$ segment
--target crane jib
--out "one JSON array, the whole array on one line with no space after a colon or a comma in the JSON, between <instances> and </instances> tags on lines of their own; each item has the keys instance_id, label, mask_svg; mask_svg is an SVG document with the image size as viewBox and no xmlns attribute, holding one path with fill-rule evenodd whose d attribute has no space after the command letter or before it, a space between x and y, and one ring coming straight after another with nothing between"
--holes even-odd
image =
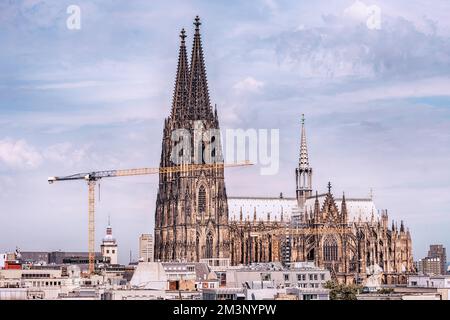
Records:
<instances>
[{"instance_id":1,"label":"crane jib","mask_svg":"<svg viewBox=\"0 0 450 320\"><path fill-rule=\"evenodd\" d=\"M49 177L47 182L52 183L56 181L81 180L92 181L96 181L102 178L110 177L129 176L157 174L166 174L182 172L195 171L213 169L222 169L226 167L232 167L253 165L247 160L243 162L227 164L223 163L201 164L190 164L165 167L147 168L125 169L114 170L94 171L87 173L80 173L72 175L60 177Z\"/></svg>"},{"instance_id":2,"label":"crane jib","mask_svg":"<svg viewBox=\"0 0 450 320\"><path fill-rule=\"evenodd\" d=\"M168 167L144 168L117 170L94 171L87 173L80 173L72 175L60 177L48 177L48 181L50 184L56 181L84 180L88 182L89 191L88 194L88 246L89 274L93 274L95 270L95 189L96 181L102 178L109 177L130 176L156 174L170 174L178 172L194 171L199 170L213 170L222 169L226 167L247 166L252 164L248 161L241 163L224 164L224 163L180 165Z\"/></svg>"}]
</instances>

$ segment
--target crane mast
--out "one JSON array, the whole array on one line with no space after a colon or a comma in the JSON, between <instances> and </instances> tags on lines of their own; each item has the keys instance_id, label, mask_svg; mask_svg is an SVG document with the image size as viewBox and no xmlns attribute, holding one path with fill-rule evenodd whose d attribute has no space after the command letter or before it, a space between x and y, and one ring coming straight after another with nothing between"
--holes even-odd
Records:
<instances>
[{"instance_id":1,"label":"crane mast","mask_svg":"<svg viewBox=\"0 0 450 320\"><path fill-rule=\"evenodd\" d=\"M88 251L89 269L89 273L92 274L95 268L95 188L96 180L89 180L88 183Z\"/></svg>"}]
</instances>

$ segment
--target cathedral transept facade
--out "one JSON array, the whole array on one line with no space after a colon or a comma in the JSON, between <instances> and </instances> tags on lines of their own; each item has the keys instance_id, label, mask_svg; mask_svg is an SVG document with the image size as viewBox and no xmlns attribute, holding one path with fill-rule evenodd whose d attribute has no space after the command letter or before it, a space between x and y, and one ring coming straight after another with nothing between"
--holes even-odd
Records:
<instances>
[{"instance_id":1,"label":"cathedral transept facade","mask_svg":"<svg viewBox=\"0 0 450 320\"><path fill-rule=\"evenodd\" d=\"M402 221L399 228L394 222L390 225L387 210L377 211L372 198L346 198L344 194L338 200L333 196L331 183L328 184L326 193L312 195L312 169L309 164L306 140L304 118L302 124L299 164L295 171L296 183L296 198L252 198L230 198L231 215L230 226L231 250L231 264L248 264L257 262L280 261L286 263L301 261L313 261L317 266L329 269L334 278L347 283L359 282L376 273L382 273L382 278L385 283L401 283L406 281L406 273L414 271L411 234ZM269 219L276 211L279 218ZM253 216L249 212L253 203ZM263 214L256 214L259 209ZM247 213L244 218L243 209Z\"/></svg>"}]
</instances>

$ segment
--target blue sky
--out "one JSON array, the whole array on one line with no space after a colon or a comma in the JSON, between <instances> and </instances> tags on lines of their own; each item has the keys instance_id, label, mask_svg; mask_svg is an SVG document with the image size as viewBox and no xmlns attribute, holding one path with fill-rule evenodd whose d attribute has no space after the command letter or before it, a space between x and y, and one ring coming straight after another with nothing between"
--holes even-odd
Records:
<instances>
[{"instance_id":1,"label":"blue sky","mask_svg":"<svg viewBox=\"0 0 450 320\"><path fill-rule=\"evenodd\" d=\"M311 165L314 169L314 187L322 192L330 179L334 193L366 197L372 187L377 208L388 209L391 219L405 220L412 233L415 259L425 256L429 243L441 243L450 248L450 78L450 3L446 1L366 1L284 1L270 0L209 2L205 1L4 1L0 6L0 251L11 250L18 246L23 250L84 250L87 246L87 188L84 182L47 185L46 177L101 169L158 166L163 120L169 113L178 53L180 28L186 28L190 47L193 33L192 20L198 14L202 19L202 33L212 103L217 103L222 128L280 128L281 171L276 176L260 176L257 168L229 169L226 180L228 195L294 195L294 172L298 155L300 115L305 112ZM119 240L121 262L126 263L131 249L136 257L139 233L152 232L157 181L157 176L106 180L101 182L101 199L97 206L97 239L99 243L110 214L115 236ZM68 30L66 7L72 4L81 7L81 30ZM371 4L381 9L381 29L375 30L367 28L365 10Z\"/></svg>"}]
</instances>

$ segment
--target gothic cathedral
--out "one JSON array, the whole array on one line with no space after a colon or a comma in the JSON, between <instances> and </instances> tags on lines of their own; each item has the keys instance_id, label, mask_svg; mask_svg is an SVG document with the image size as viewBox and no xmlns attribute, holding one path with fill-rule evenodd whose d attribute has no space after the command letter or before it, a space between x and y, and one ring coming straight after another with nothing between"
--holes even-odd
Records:
<instances>
[{"instance_id":1,"label":"gothic cathedral","mask_svg":"<svg viewBox=\"0 0 450 320\"><path fill-rule=\"evenodd\" d=\"M223 167L207 168L201 170L164 173L160 173L155 216L155 259L163 261L198 261L205 258L228 258L229 254L228 214L227 199ZM160 167L170 167L181 164L175 162L174 156L184 164L216 163L224 163L221 150L217 110L212 108L210 101L200 31L200 21L197 16L194 23L195 29L190 65L188 62L185 43L186 34L183 28L180 35L181 40L171 114L164 122ZM178 144L187 142L192 148L177 148ZM174 138L174 132L182 132L181 138ZM178 154L171 154L176 149ZM205 160L207 151L209 158ZM184 139L191 141L180 141Z\"/></svg>"},{"instance_id":2,"label":"gothic cathedral","mask_svg":"<svg viewBox=\"0 0 450 320\"><path fill-rule=\"evenodd\" d=\"M189 164L200 164L201 169L160 173L155 216L155 260L197 262L203 259L226 258L233 265L277 261L287 264L299 261L310 261L331 271L333 278L343 282L352 283L372 275L382 273L384 283L401 283L405 281L405 274L414 271L410 233L401 221L400 229L393 223L389 228L387 210L377 210L371 196L367 198L337 198L332 194L330 183L327 192L313 194L312 178L313 170L309 163L304 118L302 124L298 166L295 171L296 196L292 198L278 197L227 197L224 179L223 159L217 110L211 106L200 34L200 22L198 17L194 21L195 29L190 65L187 56L185 42L185 30L181 31L178 64L171 113L164 123L160 167L174 167ZM202 166L206 163L222 164L222 166Z\"/></svg>"}]
</instances>

